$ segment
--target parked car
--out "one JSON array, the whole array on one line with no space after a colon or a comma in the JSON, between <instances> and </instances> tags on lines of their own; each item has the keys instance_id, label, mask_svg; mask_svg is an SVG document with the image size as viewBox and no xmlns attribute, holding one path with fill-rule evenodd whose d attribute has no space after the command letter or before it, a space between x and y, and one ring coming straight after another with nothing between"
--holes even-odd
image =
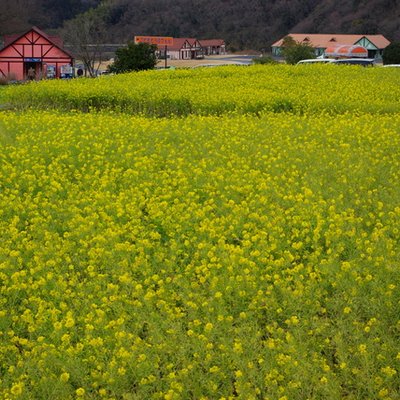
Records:
<instances>
[{"instance_id":1,"label":"parked car","mask_svg":"<svg viewBox=\"0 0 400 400\"><path fill-rule=\"evenodd\" d=\"M373 66L375 62L375 59L355 58L347 58L342 59L332 60L332 64L345 65L352 65L369 66Z\"/></svg>"},{"instance_id":2,"label":"parked car","mask_svg":"<svg viewBox=\"0 0 400 400\"><path fill-rule=\"evenodd\" d=\"M387 65L383 65L383 67L391 67L389 68L396 67L400 67L400 64L385 64Z\"/></svg>"},{"instance_id":3,"label":"parked car","mask_svg":"<svg viewBox=\"0 0 400 400\"><path fill-rule=\"evenodd\" d=\"M315 59L308 59L302 60L297 63L298 65L302 64L306 64L325 63L330 63L334 61L336 61L335 60L327 58L317 58Z\"/></svg>"},{"instance_id":4,"label":"parked car","mask_svg":"<svg viewBox=\"0 0 400 400\"><path fill-rule=\"evenodd\" d=\"M227 63L223 63L205 64L199 64L192 67L193 68L219 67L226 66L249 66L250 64L239 62L225 62Z\"/></svg>"}]
</instances>

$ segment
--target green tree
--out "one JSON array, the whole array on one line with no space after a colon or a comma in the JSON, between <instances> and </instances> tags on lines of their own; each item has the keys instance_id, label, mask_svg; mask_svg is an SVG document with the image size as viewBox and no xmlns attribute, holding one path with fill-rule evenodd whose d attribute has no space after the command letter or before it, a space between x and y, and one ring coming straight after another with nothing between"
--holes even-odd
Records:
<instances>
[{"instance_id":1,"label":"green tree","mask_svg":"<svg viewBox=\"0 0 400 400\"><path fill-rule=\"evenodd\" d=\"M157 62L157 55L156 57L157 46L145 43L137 43L129 42L127 47L117 49L114 63L109 66L109 72L120 73L150 69L154 68Z\"/></svg>"},{"instance_id":2,"label":"green tree","mask_svg":"<svg viewBox=\"0 0 400 400\"><path fill-rule=\"evenodd\" d=\"M382 57L383 59L383 63L386 64L400 64L400 42L393 42L384 49Z\"/></svg>"},{"instance_id":3,"label":"green tree","mask_svg":"<svg viewBox=\"0 0 400 400\"><path fill-rule=\"evenodd\" d=\"M283 48L282 53L285 59L287 64L296 64L300 61L306 59L311 59L316 58L314 48L308 43L299 43L294 40L290 35L284 38L282 45Z\"/></svg>"}]
</instances>

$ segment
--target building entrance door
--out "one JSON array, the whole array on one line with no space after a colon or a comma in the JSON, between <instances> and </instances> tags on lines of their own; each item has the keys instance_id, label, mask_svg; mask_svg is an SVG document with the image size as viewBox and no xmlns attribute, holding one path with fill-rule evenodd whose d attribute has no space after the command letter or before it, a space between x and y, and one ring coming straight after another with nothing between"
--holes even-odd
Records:
<instances>
[{"instance_id":1,"label":"building entrance door","mask_svg":"<svg viewBox=\"0 0 400 400\"><path fill-rule=\"evenodd\" d=\"M42 63L40 62L24 62L24 73L25 79L30 80L37 80L41 78L41 67Z\"/></svg>"}]
</instances>

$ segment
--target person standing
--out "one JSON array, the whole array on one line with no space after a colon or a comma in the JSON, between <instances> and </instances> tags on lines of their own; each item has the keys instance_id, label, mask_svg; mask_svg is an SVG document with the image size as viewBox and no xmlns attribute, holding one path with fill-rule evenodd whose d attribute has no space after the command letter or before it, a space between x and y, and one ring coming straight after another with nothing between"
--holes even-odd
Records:
<instances>
[{"instance_id":1,"label":"person standing","mask_svg":"<svg viewBox=\"0 0 400 400\"><path fill-rule=\"evenodd\" d=\"M31 66L28 70L27 76L28 80L35 80L36 74L35 69L32 67Z\"/></svg>"}]
</instances>

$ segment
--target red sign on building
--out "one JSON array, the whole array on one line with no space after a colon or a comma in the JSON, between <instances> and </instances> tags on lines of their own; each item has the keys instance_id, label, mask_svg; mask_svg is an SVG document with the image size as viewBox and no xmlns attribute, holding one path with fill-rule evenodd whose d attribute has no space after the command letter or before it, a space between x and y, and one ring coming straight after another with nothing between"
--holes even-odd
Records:
<instances>
[{"instance_id":1,"label":"red sign on building","mask_svg":"<svg viewBox=\"0 0 400 400\"><path fill-rule=\"evenodd\" d=\"M171 37L150 36L135 36L134 38L134 42L137 43L143 43L154 44L160 46L172 46L173 44L173 38Z\"/></svg>"}]
</instances>

